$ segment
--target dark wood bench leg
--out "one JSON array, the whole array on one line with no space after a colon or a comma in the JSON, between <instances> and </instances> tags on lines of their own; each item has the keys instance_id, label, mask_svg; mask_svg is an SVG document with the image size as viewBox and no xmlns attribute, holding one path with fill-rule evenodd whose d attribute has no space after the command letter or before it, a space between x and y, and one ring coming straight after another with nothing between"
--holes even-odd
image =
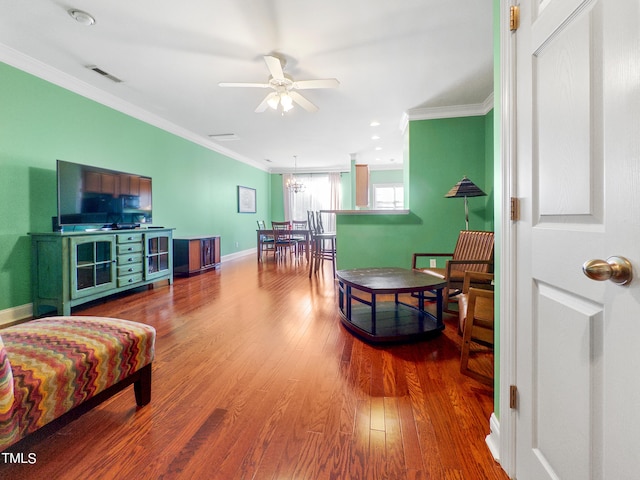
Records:
<instances>
[{"instance_id":1,"label":"dark wood bench leg","mask_svg":"<svg viewBox=\"0 0 640 480\"><path fill-rule=\"evenodd\" d=\"M150 364L139 370L139 379L134 382L134 391L137 405L141 407L148 404L151 400L152 365Z\"/></svg>"}]
</instances>

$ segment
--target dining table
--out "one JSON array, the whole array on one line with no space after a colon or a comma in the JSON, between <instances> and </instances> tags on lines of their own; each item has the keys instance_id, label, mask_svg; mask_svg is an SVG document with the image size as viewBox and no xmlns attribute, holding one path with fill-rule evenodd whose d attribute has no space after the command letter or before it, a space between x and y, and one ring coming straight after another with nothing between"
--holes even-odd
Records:
<instances>
[{"instance_id":1,"label":"dining table","mask_svg":"<svg viewBox=\"0 0 640 480\"><path fill-rule=\"evenodd\" d=\"M262 251L263 243L264 238L273 238L274 234L274 229L257 229L257 258L258 262L262 262ZM304 236L305 248L305 256L308 262L310 259L310 255L311 239L312 231L309 229L292 229L291 231L294 236Z\"/></svg>"}]
</instances>

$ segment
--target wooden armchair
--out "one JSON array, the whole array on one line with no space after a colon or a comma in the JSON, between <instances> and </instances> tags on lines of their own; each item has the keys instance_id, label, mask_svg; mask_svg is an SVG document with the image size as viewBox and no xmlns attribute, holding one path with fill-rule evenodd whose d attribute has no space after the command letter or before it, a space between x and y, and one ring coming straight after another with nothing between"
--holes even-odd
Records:
<instances>
[{"instance_id":1,"label":"wooden armchair","mask_svg":"<svg viewBox=\"0 0 640 480\"><path fill-rule=\"evenodd\" d=\"M462 230L459 236L453 253L413 253L412 268L447 280L447 285L443 291L443 303L445 312L456 313L448 307L452 298L462 292L465 271L471 271L489 273L493 272L494 240L494 233L485 231L474 231ZM418 266L419 260L425 257L451 257L444 268L437 268Z\"/></svg>"},{"instance_id":2,"label":"wooden armchair","mask_svg":"<svg viewBox=\"0 0 640 480\"><path fill-rule=\"evenodd\" d=\"M467 272L464 279L463 290L459 297L459 327L463 337L461 352L460 372L488 385L493 385L493 376L469 369L469 358L471 343L475 342L492 348L494 344L494 309L493 274L478 272ZM476 288L469 286L475 283L484 282L485 288Z\"/></svg>"}]
</instances>

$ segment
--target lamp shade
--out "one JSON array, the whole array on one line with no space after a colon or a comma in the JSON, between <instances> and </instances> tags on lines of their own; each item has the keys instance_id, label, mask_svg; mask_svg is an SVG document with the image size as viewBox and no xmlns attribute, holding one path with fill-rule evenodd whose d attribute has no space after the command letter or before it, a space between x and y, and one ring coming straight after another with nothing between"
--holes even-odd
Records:
<instances>
[{"instance_id":1,"label":"lamp shade","mask_svg":"<svg viewBox=\"0 0 640 480\"><path fill-rule=\"evenodd\" d=\"M455 184L445 196L445 198L464 198L465 216L465 224L466 230L469 230L469 215L467 197L487 196L481 189L465 176L456 184Z\"/></svg>"},{"instance_id":2,"label":"lamp shade","mask_svg":"<svg viewBox=\"0 0 640 480\"><path fill-rule=\"evenodd\" d=\"M445 196L445 198L473 197L480 196L486 196L486 194L476 185L469 179L465 175L460 181L453 186Z\"/></svg>"}]
</instances>

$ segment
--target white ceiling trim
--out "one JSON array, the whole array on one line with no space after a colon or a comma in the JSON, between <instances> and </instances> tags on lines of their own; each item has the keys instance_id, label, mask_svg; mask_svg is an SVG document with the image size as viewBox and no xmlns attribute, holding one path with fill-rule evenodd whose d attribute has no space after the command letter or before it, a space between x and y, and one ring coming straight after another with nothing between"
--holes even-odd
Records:
<instances>
[{"instance_id":1,"label":"white ceiling trim","mask_svg":"<svg viewBox=\"0 0 640 480\"><path fill-rule=\"evenodd\" d=\"M350 173L350 166L335 166L321 169L315 168L307 168L294 170L293 168L275 168L269 171L273 174L297 174L301 175L308 174L318 174L338 172L339 173ZM404 170L404 166L403 163L394 163L390 164L369 164L369 171L389 171Z\"/></svg>"},{"instance_id":2,"label":"white ceiling trim","mask_svg":"<svg viewBox=\"0 0 640 480\"><path fill-rule=\"evenodd\" d=\"M426 120L486 115L494 106L494 96L492 92L484 102L477 104L454 106L440 107L420 108L412 109L403 114L400 124L400 129L404 134L408 125L409 121Z\"/></svg>"},{"instance_id":3,"label":"white ceiling trim","mask_svg":"<svg viewBox=\"0 0 640 480\"><path fill-rule=\"evenodd\" d=\"M201 146L261 170L269 172L264 165L218 145L190 131L121 99L92 86L3 44L0 44L0 61L70 91L168 132Z\"/></svg>"}]
</instances>

